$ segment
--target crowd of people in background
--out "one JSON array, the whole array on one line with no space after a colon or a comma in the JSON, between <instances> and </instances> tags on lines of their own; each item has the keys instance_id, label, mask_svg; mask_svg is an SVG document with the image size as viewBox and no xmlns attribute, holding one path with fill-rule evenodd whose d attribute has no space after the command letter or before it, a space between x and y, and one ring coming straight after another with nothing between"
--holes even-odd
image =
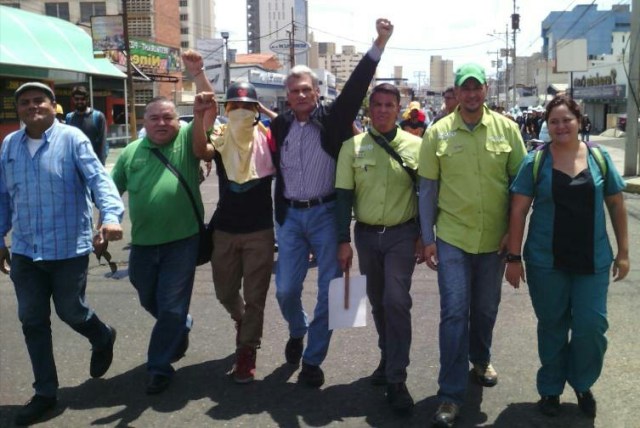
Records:
<instances>
[{"instance_id":1,"label":"crowd of people in background","mask_svg":"<svg viewBox=\"0 0 640 428\"><path fill-rule=\"evenodd\" d=\"M288 109L280 114L263 107L251 83L232 83L225 94L226 124L215 123L218 107L199 52L187 50L182 62L196 85L192 122L180 124L175 104L162 96L149 101L144 112L145 135L125 146L109 176L105 168L104 115L88 105L86 88L78 85L72 92L75 109L61 123L53 91L45 84L30 81L15 91L16 109L26 127L7 136L0 148L0 268L15 284L19 317L33 367L35 396L16 413L15 424L27 425L39 420L57 404L58 381L53 355L49 305L52 298L60 318L92 343L90 377L103 377L112 362L117 329L99 319L86 300L87 266L92 247L122 239L123 195L127 191L131 224L129 278L142 306L155 320L148 344L146 394L160 394L172 385L173 364L185 356L194 322L189 310L197 263L204 211L200 188L200 161L215 161L220 187L219 202L211 220L213 251L210 258L214 293L234 324L236 353L231 376L240 385L254 381L277 237L278 255L275 271L275 296L290 335L282 350L286 362L300 367L299 384L318 389L326 382L323 367L333 335L328 323L329 282L350 272L354 256L350 238L354 215L353 238L377 333L380 359L370 378L372 385L384 385L390 408L401 415L410 412L415 402L406 384L411 344L411 279L416 265L424 262L437 273L440 298L438 403L432 422L435 427L454 427L465 401L470 367L473 380L484 387L496 387L499 377L490 354L504 276L514 288L527 279L538 328L540 368L536 382L541 413L553 417L561 411L560 397L567 383L574 391L583 414L596 417L596 401L591 389L601 373L606 347L606 294L612 271L615 282L624 278L629 270L629 248L622 180L605 149L589 142L591 123L574 100L560 94L544 108L533 108L514 117L487 106L487 81L483 67L469 62L456 69L454 86L443 91L443 104L430 123L419 101L410 103L402 114L400 90L387 82L372 88L367 121L354 122L394 27L389 20L376 20L376 38L333 103L320 103L318 77L303 64L292 68L286 79ZM318 264L317 297L311 318L301 299L311 252ZM605 225L605 206L614 228L616 251L612 251ZM529 232L523 247L525 219L533 206ZM527 153L527 142L540 140L540 147ZM4 238L12 230L11 254ZM99 212L94 236L93 205Z\"/></svg>"}]
</instances>

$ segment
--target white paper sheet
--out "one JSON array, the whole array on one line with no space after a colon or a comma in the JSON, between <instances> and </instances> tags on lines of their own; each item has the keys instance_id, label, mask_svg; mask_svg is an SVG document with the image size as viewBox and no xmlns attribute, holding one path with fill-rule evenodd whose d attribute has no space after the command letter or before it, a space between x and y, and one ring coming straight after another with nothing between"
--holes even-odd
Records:
<instances>
[{"instance_id":1,"label":"white paper sheet","mask_svg":"<svg viewBox=\"0 0 640 428\"><path fill-rule=\"evenodd\" d=\"M367 303L366 286L366 276L359 275L349 277L349 291L348 308L345 309L345 277L333 279L329 285L329 330L342 328L361 327L366 326Z\"/></svg>"}]
</instances>

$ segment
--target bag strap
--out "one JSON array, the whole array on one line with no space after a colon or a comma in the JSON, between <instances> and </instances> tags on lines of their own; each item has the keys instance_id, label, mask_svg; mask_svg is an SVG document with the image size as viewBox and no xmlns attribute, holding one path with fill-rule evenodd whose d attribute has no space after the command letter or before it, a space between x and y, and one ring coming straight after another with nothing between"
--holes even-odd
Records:
<instances>
[{"instance_id":1,"label":"bag strap","mask_svg":"<svg viewBox=\"0 0 640 428\"><path fill-rule=\"evenodd\" d=\"M152 148L151 151L165 166L165 167L177 177L179 181L186 191L192 205L194 213L198 222L200 230L204 228L203 219L199 212L195 199L186 181L182 175L157 148Z\"/></svg>"},{"instance_id":2,"label":"bag strap","mask_svg":"<svg viewBox=\"0 0 640 428\"><path fill-rule=\"evenodd\" d=\"M607 163L598 145L590 142L585 142L589 153L594 159L599 168L605 182L607 177L608 169ZM534 185L537 186L538 182L539 172L546 157L546 153L549 143L545 143L544 145L538 147L535 152L533 166L533 173Z\"/></svg>"},{"instance_id":3,"label":"bag strap","mask_svg":"<svg viewBox=\"0 0 640 428\"><path fill-rule=\"evenodd\" d=\"M390 145L385 138L379 135L376 135L369 131L369 134L379 146L380 146L395 160L400 164L410 177L414 185L416 185L417 179L415 170L409 168L401 157Z\"/></svg>"}]
</instances>

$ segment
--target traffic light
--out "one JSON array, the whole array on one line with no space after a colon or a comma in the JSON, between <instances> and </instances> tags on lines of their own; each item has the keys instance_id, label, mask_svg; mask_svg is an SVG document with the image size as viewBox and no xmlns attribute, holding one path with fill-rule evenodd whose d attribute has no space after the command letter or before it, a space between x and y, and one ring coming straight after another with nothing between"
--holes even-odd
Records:
<instances>
[{"instance_id":1,"label":"traffic light","mask_svg":"<svg viewBox=\"0 0 640 428\"><path fill-rule=\"evenodd\" d=\"M511 15L512 26L512 30L518 30L520 29L519 25L520 21L520 15L515 13Z\"/></svg>"}]
</instances>

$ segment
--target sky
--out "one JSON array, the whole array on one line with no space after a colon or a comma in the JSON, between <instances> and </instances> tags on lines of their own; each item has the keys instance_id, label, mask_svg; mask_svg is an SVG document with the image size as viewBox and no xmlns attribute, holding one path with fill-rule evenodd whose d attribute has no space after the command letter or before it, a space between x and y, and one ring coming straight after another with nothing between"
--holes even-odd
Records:
<instances>
[{"instance_id":1,"label":"sky","mask_svg":"<svg viewBox=\"0 0 640 428\"><path fill-rule=\"evenodd\" d=\"M428 80L430 56L439 55L444 59L453 61L454 69L466 62L477 62L486 67L488 75L496 75L491 63L496 59L495 51L506 47L505 32L509 24L509 47L512 48L511 17L514 7L514 0L474 0L398 1L394 4L388 0L309 0L309 30L313 32L316 41L337 43L339 52L342 45L355 45L358 51L366 52L376 35L375 22L378 17L388 18L394 24L394 31L378 67L378 77L392 77L394 65L403 65L403 77L423 86ZM516 33L516 56L527 56L542 50L541 24L551 11L572 10L577 4L597 4L599 10L610 10L612 5L621 4L629 5L631 0L515 0L516 10L520 15L520 31ZM215 0L216 20L216 32L229 31L229 47L238 49L238 53L246 53L246 2L242 0Z\"/></svg>"}]
</instances>

